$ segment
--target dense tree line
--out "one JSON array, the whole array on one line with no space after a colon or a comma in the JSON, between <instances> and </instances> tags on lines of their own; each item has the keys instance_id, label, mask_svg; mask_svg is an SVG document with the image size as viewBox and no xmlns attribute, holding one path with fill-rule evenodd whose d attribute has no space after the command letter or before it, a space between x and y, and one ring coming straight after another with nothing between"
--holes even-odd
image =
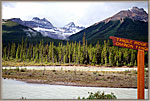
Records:
<instances>
[{"instance_id":1,"label":"dense tree line","mask_svg":"<svg viewBox=\"0 0 150 101\"><path fill-rule=\"evenodd\" d=\"M22 43L17 43L19 44L12 43L7 46L3 46L3 50L2 53L3 60L9 61L10 60L22 61L40 63L48 63L67 64L85 64L96 65L115 66L136 66L137 64L137 50L134 50L125 48L121 48L113 46L110 46L110 43L108 39L108 41L104 41L104 45L99 44L99 42L95 45L90 44L88 45L84 35L82 44L79 42L67 42L67 44L65 45L61 43L57 46L52 42L45 44L44 44L42 40L41 42L34 45L30 43L27 43L27 40L22 40ZM145 54L145 58L147 64L148 59L148 55L146 51Z\"/></svg>"}]
</instances>

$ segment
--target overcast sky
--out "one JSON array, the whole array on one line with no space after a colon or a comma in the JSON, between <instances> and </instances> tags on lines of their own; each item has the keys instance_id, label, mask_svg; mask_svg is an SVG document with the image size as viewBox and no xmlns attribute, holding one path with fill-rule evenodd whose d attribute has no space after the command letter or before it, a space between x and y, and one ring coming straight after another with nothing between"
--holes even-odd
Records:
<instances>
[{"instance_id":1,"label":"overcast sky","mask_svg":"<svg viewBox=\"0 0 150 101\"><path fill-rule=\"evenodd\" d=\"M121 10L126 10L130 9L134 6L136 6L140 8L144 8L145 11L148 12L148 2L131 2L127 1L113 2L103 2L99 1L91 2L88 1L84 2L66 2L64 1L60 2L55 1L43 2L18 2L14 1L12 2L4 1L6 2L2 2L2 17L3 19L16 18L20 18L23 20L30 20L34 17L45 18L49 20L55 27L61 27L69 23L69 22L73 22L77 25L82 26L89 26L95 23L105 19L113 15Z\"/></svg>"}]
</instances>

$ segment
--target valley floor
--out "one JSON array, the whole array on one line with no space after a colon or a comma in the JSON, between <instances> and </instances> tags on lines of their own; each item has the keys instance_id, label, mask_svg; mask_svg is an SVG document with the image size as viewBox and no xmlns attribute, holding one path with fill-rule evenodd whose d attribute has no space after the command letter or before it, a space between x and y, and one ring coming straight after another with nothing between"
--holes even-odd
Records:
<instances>
[{"instance_id":1,"label":"valley floor","mask_svg":"<svg viewBox=\"0 0 150 101\"><path fill-rule=\"evenodd\" d=\"M129 67L125 66L119 67L111 67L103 66L95 65L97 66L86 65L66 64L60 64L42 63L24 62L6 61L2 61L3 70L2 71L2 76L5 80L5 78L10 78L19 80L24 81L30 83L35 83L46 84L57 85L76 86L80 86L99 87L105 87L124 88L137 88L137 68L135 67ZM148 70L145 70L145 88L148 88ZM8 69L11 67L13 69Z\"/></svg>"},{"instance_id":2,"label":"valley floor","mask_svg":"<svg viewBox=\"0 0 150 101\"><path fill-rule=\"evenodd\" d=\"M86 71L68 70L62 70L64 69L58 70L36 70L34 69L30 70L22 68L21 69L15 68L17 69L3 69L2 74L3 79L8 78L15 79L27 82L28 83L35 83L44 84L59 85L74 86L78 86L101 87L105 87L122 88L137 88L137 72L136 70L126 71ZM148 88L148 71L145 71L145 88Z\"/></svg>"}]
</instances>

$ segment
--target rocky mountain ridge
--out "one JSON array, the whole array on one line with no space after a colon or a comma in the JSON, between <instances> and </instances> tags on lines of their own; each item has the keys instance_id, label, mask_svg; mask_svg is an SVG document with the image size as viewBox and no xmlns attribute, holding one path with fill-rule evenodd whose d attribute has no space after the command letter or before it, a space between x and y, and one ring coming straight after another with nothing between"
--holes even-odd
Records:
<instances>
[{"instance_id":1,"label":"rocky mountain ridge","mask_svg":"<svg viewBox=\"0 0 150 101\"><path fill-rule=\"evenodd\" d=\"M143 8L133 7L132 9L128 10L123 10L119 12L113 16L106 19L100 22L105 22L106 23L110 21L113 21L118 20L122 21L126 18L129 18L133 20L137 20L141 21L148 22L148 15L146 11L145 12Z\"/></svg>"},{"instance_id":2,"label":"rocky mountain ridge","mask_svg":"<svg viewBox=\"0 0 150 101\"><path fill-rule=\"evenodd\" d=\"M27 26L31 28L39 27L49 29L54 28L54 27L49 21L44 18L42 19L37 18L39 17L32 17L34 18L30 21L23 21L19 18L13 18L9 20L16 22L25 26Z\"/></svg>"},{"instance_id":3,"label":"rocky mountain ridge","mask_svg":"<svg viewBox=\"0 0 150 101\"><path fill-rule=\"evenodd\" d=\"M86 38L89 43L91 43L96 44L97 42L98 41L102 43L105 41L103 40L109 40L109 36L114 36L124 38L141 41L146 42L148 41L148 15L144 9L142 8L134 7L130 10L123 10L119 12L111 17L107 18L106 19L96 23L92 25L77 33L70 36L69 37L70 40L75 41L82 41L82 38L85 32L86 36Z\"/></svg>"}]
</instances>

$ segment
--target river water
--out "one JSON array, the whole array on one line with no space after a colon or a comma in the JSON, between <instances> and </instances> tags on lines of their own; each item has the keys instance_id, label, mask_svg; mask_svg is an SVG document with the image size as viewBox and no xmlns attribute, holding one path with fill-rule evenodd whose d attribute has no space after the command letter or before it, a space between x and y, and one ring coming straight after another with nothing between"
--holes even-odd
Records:
<instances>
[{"instance_id":1,"label":"river water","mask_svg":"<svg viewBox=\"0 0 150 101\"><path fill-rule=\"evenodd\" d=\"M109 93L113 92L117 97L117 99L137 99L137 89L129 88L115 88L97 87L83 87L69 86L57 85L39 84L25 83L27 82L18 81L10 79L2 79L2 98L5 99L22 99L20 98L25 97L27 99L76 99L80 96L81 97L86 97L88 96L88 92L94 92L99 91L103 92L104 91L105 93ZM148 89L145 89L145 97L147 100L148 96Z\"/></svg>"}]
</instances>

